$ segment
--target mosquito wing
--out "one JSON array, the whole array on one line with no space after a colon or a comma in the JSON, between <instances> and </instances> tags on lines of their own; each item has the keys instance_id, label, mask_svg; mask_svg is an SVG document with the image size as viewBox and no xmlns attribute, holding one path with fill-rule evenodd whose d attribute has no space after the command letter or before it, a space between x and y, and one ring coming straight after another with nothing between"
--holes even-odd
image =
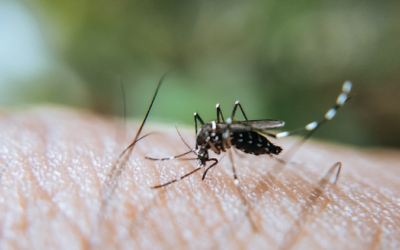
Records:
<instances>
[{"instance_id":1,"label":"mosquito wing","mask_svg":"<svg viewBox=\"0 0 400 250\"><path fill-rule=\"evenodd\" d=\"M282 121L269 119L266 119L262 120L258 120L240 121L236 121L232 123L231 128L233 128L237 127L238 130L241 127L250 127L252 131L253 130L259 130L259 131L277 128L284 126L285 123Z\"/></svg>"}]
</instances>

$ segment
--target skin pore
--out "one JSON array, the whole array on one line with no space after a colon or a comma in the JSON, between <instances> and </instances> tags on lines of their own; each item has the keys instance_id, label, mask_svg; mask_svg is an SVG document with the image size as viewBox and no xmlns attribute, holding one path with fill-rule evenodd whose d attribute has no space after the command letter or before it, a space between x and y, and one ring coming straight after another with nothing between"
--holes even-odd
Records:
<instances>
[{"instance_id":1,"label":"skin pore","mask_svg":"<svg viewBox=\"0 0 400 250\"><path fill-rule=\"evenodd\" d=\"M197 167L197 161L184 160L158 161L145 160L145 156L158 157L168 157L189 151L173 127L159 124L146 125L142 135L154 131L159 131L139 142L113 184L107 177L119 154L135 136L139 123L128 124L125 136L120 140L116 133L117 127L114 120L86 112L59 108L39 107L29 110L16 112L0 111L1 154L0 163L1 178L0 217L2 228L0 242L0 249L220 249L400 249L400 184L399 151L384 149L360 149L311 141L307 141L283 169L276 174L270 174L278 161L266 155L256 156L233 151L234 162L239 180L240 191L234 184L229 156L213 155L221 162L208 172L205 181L201 180L202 170L185 179L161 189L152 189L148 187L164 183L183 175ZM323 187L319 183L329 169L339 160L342 164L342 170L337 184L333 185L331 180ZM284 149L283 154L298 138L287 138L272 141ZM180 129L182 136L189 145L194 145L194 129ZM253 229L250 218L257 228ZM197 157L189 154L188 158Z\"/></svg>"}]
</instances>

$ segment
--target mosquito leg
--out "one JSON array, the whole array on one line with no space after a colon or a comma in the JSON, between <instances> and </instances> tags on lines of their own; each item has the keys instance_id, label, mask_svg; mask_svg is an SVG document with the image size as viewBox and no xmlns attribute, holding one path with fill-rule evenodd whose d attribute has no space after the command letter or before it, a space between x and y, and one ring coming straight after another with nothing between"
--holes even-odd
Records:
<instances>
[{"instance_id":1,"label":"mosquito leg","mask_svg":"<svg viewBox=\"0 0 400 250\"><path fill-rule=\"evenodd\" d=\"M204 123L200 116L199 116L197 112L195 113L194 113L195 129L195 134L197 138L198 130L197 121L199 121L201 125L204 125ZM196 142L196 149L198 149L198 146Z\"/></svg>"},{"instance_id":2,"label":"mosquito leg","mask_svg":"<svg viewBox=\"0 0 400 250\"><path fill-rule=\"evenodd\" d=\"M318 202L319 197L323 195L325 189L329 184L333 185L337 182L341 169L342 163L338 162L332 166L325 175L319 182L317 186L308 198L305 204L302 208L296 220L290 230L285 235L283 240L278 249L291 249L294 245L302 230L309 216L315 211L315 207Z\"/></svg>"},{"instance_id":3,"label":"mosquito leg","mask_svg":"<svg viewBox=\"0 0 400 250\"><path fill-rule=\"evenodd\" d=\"M220 123L221 121L222 118L222 122L225 123L224 116L223 118L222 112L220 108L220 104L218 104L220 103L216 104L217 114L217 123Z\"/></svg>"},{"instance_id":4,"label":"mosquito leg","mask_svg":"<svg viewBox=\"0 0 400 250\"><path fill-rule=\"evenodd\" d=\"M330 181L332 182L332 184L336 184L338 180L341 170L341 166L342 166L341 162L337 162L330 168L323 178L322 177L319 183L318 189L323 190L324 190L327 185L328 185ZM332 180L333 178L333 181L331 181ZM333 175L334 174L336 175Z\"/></svg>"},{"instance_id":5,"label":"mosquito leg","mask_svg":"<svg viewBox=\"0 0 400 250\"><path fill-rule=\"evenodd\" d=\"M233 121L238 105L240 109L243 116L246 122L247 120L248 122L247 116L246 116L244 111L239 101L237 100L235 103L231 116L231 120Z\"/></svg>"},{"instance_id":6,"label":"mosquito leg","mask_svg":"<svg viewBox=\"0 0 400 250\"><path fill-rule=\"evenodd\" d=\"M189 151L184 153L176 156L173 156L165 158L156 158L148 157L146 156L145 158L150 160L159 161L170 160L175 159L188 154L193 152L193 150L191 150Z\"/></svg>"},{"instance_id":7,"label":"mosquito leg","mask_svg":"<svg viewBox=\"0 0 400 250\"><path fill-rule=\"evenodd\" d=\"M212 151L217 152L219 152L217 154L221 153L220 152L220 150L216 148L214 144L210 141L207 141L207 142L210 147Z\"/></svg>"},{"instance_id":8,"label":"mosquito leg","mask_svg":"<svg viewBox=\"0 0 400 250\"><path fill-rule=\"evenodd\" d=\"M171 184L178 181L183 179L193 174L204 167L204 165L199 165L201 166L192 171L180 177L166 183L159 185L149 187L153 189L159 188L170 185Z\"/></svg>"},{"instance_id":9,"label":"mosquito leg","mask_svg":"<svg viewBox=\"0 0 400 250\"><path fill-rule=\"evenodd\" d=\"M204 180L208 171L217 164L218 164L218 160L214 158L211 158L208 160L213 161L215 162L207 168L206 169L202 177L202 180Z\"/></svg>"},{"instance_id":10,"label":"mosquito leg","mask_svg":"<svg viewBox=\"0 0 400 250\"><path fill-rule=\"evenodd\" d=\"M231 150L228 151L230 152L228 152L232 167L233 176L235 185L238 185L239 183L236 173L236 169L234 165L233 156Z\"/></svg>"},{"instance_id":11,"label":"mosquito leg","mask_svg":"<svg viewBox=\"0 0 400 250\"><path fill-rule=\"evenodd\" d=\"M234 165L233 156L231 150L228 151L230 152L228 152L232 167L234 182L235 185L238 189L238 191L240 195L244 205L246 209L246 216L247 216L254 231L258 231L258 230L253 220L252 219L247 201L241 190L239 181L236 174L236 170Z\"/></svg>"},{"instance_id":12,"label":"mosquito leg","mask_svg":"<svg viewBox=\"0 0 400 250\"><path fill-rule=\"evenodd\" d=\"M225 151L227 149L231 148L232 144L231 145L231 141L230 124L232 123L227 123L227 127L226 131L222 134L222 140L223 138L222 143L223 151Z\"/></svg>"},{"instance_id":13,"label":"mosquito leg","mask_svg":"<svg viewBox=\"0 0 400 250\"><path fill-rule=\"evenodd\" d=\"M107 176L107 179L111 181L116 179L118 177L118 173L121 173L121 171L117 171L117 166L120 165L122 169L123 168L131 153L137 141L147 136L148 135L146 135L139 139L140 134L147 119L155 100L162 83L166 75L165 73L160 80L158 84L155 92L148 108L145 116L134 139L130 145L120 154L116 162ZM112 195L113 191L111 193L110 197ZM110 189L113 190L115 189L113 188Z\"/></svg>"},{"instance_id":14,"label":"mosquito leg","mask_svg":"<svg viewBox=\"0 0 400 250\"><path fill-rule=\"evenodd\" d=\"M108 183L104 191L102 189L102 197L100 209L98 213L98 220L95 226L96 229L101 225L104 219L104 216L107 211L107 208L110 200L114 194L116 185L116 181L121 174L123 169L124 169L125 165L131 154L137 141L142 139L148 135L140 137L143 127L146 122L155 100L162 83L167 74L166 72L159 81L149 106L135 137L132 142L118 157L115 163L112 167L110 171L107 175L106 179Z\"/></svg>"},{"instance_id":15,"label":"mosquito leg","mask_svg":"<svg viewBox=\"0 0 400 250\"><path fill-rule=\"evenodd\" d=\"M118 95L118 99L122 100L118 102L118 106L122 106L118 108L118 113L117 117L119 117L117 121L116 139L117 143L116 150L115 154L117 154L123 150L120 145L122 141L126 138L126 102L124 86L122 79L119 76L118 78L120 85L120 92ZM119 114L121 110L122 110L122 114Z\"/></svg>"},{"instance_id":16,"label":"mosquito leg","mask_svg":"<svg viewBox=\"0 0 400 250\"><path fill-rule=\"evenodd\" d=\"M295 154L298 150L312 135L322 124L332 119L335 115L338 109L344 105L349 99L348 95L351 90L351 85L352 85L350 81L346 81L343 85L341 94L338 97L336 103L333 108L332 108L326 113L324 118L319 122L315 121L307 125L303 128L300 128L295 130L283 132L276 134L265 132L263 134L277 138L285 137L297 132L302 131L309 131L303 138L296 143L287 150L283 156L283 162L279 162L273 166L271 174L277 174L282 171L285 165L284 163L289 161Z\"/></svg>"},{"instance_id":17,"label":"mosquito leg","mask_svg":"<svg viewBox=\"0 0 400 250\"><path fill-rule=\"evenodd\" d=\"M321 121L315 121L308 124L305 127L279 133L276 134L267 132L263 132L263 134L276 138L279 138L286 137L293 134L304 131L311 131L304 137L308 138L323 124L328 121L332 119L336 114L338 109L342 107L350 98L348 95L349 94L351 90L352 84L350 81L346 81L343 85L341 94L338 97L334 106L329 110L327 112L324 117Z\"/></svg>"}]
</instances>

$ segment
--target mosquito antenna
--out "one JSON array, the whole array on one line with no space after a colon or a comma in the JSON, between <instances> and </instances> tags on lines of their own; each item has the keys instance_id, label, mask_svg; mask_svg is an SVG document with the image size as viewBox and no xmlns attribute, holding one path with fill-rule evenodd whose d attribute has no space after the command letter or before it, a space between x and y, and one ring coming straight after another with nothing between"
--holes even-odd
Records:
<instances>
[{"instance_id":1,"label":"mosquito antenna","mask_svg":"<svg viewBox=\"0 0 400 250\"><path fill-rule=\"evenodd\" d=\"M305 204L302 208L298 216L290 230L286 233L283 240L278 249L282 250L291 249L296 242L308 218L315 210L314 208L319 199L323 194L326 187L330 184L335 185L338 179L341 169L342 163L338 162L333 165L323 177L319 181L317 186L308 198ZM330 200L328 199L324 201L326 203Z\"/></svg>"}]
</instances>

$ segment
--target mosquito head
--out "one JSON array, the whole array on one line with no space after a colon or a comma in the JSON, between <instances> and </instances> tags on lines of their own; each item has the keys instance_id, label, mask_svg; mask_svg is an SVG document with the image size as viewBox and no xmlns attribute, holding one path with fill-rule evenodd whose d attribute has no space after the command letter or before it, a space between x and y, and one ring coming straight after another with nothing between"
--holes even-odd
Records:
<instances>
[{"instance_id":1,"label":"mosquito head","mask_svg":"<svg viewBox=\"0 0 400 250\"><path fill-rule=\"evenodd\" d=\"M201 163L203 165L205 165L207 161L209 161L208 149L205 147L200 147L199 149L195 151L196 155L197 155L198 159Z\"/></svg>"}]
</instances>

